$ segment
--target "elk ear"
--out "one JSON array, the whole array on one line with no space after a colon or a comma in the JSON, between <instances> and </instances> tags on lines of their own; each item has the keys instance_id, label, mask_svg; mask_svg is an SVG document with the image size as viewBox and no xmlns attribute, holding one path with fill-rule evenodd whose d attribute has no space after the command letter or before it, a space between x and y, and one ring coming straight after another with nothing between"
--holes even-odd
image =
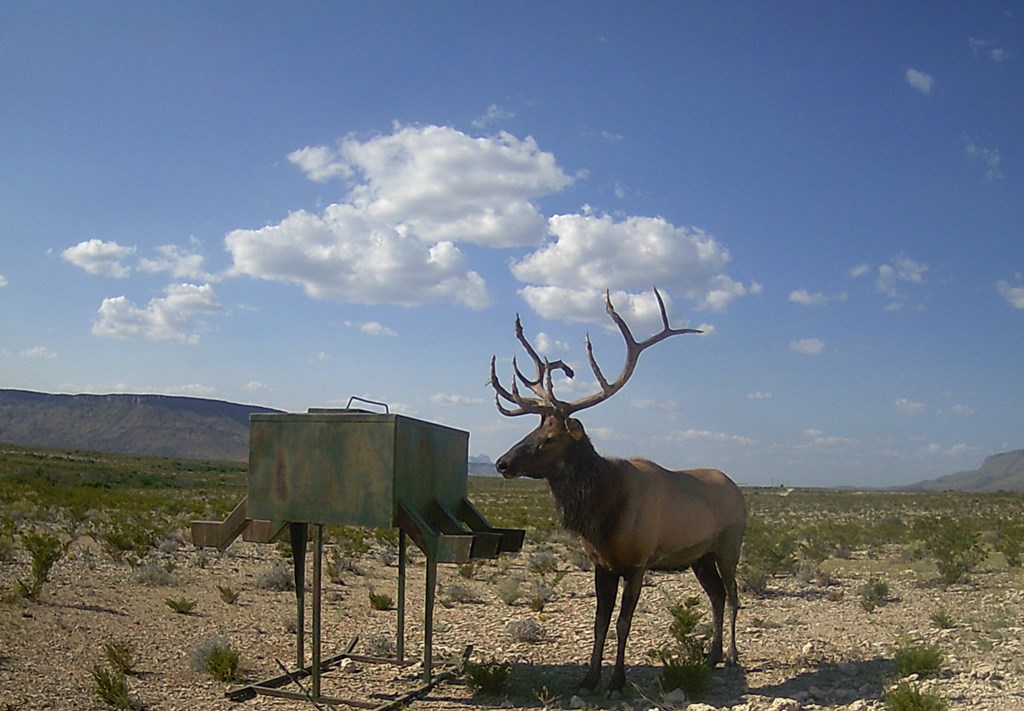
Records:
<instances>
[{"instance_id":1,"label":"elk ear","mask_svg":"<svg viewBox=\"0 0 1024 711\"><path fill-rule=\"evenodd\" d=\"M574 440L579 441L583 439L586 435L582 424L578 419L570 418L565 421L566 430Z\"/></svg>"}]
</instances>

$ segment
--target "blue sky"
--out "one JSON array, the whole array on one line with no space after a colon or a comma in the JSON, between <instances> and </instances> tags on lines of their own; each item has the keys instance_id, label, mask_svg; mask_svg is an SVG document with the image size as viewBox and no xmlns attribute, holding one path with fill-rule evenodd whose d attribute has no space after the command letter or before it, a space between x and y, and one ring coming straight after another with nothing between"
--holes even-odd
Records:
<instances>
[{"instance_id":1,"label":"blue sky","mask_svg":"<svg viewBox=\"0 0 1024 711\"><path fill-rule=\"evenodd\" d=\"M0 325L0 386L52 392L153 392L215 398L302 411L311 406L343 406L351 394L389 402L395 411L469 430L471 454L497 457L536 422L498 415L486 377L492 353L507 386L517 345L512 325L517 311L538 349L576 365L576 381L555 382L558 395L575 399L597 388L582 349L588 331L605 372L618 373L624 351L601 306L604 289L639 336L659 328L650 286L663 289L673 325L704 328L706 334L674 337L646 351L624 391L580 415L600 452L614 456L645 455L673 468L716 465L748 484L891 485L973 468L988 454L1024 446L1024 70L1024 5L1018 2L966 3L453 3L96 3L6 3L0 10Z\"/></svg>"}]
</instances>

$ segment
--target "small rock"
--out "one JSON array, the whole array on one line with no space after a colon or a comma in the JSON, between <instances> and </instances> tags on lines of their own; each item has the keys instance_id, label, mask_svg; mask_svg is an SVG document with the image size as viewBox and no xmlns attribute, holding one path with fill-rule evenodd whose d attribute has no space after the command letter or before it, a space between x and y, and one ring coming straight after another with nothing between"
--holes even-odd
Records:
<instances>
[{"instance_id":1,"label":"small rock","mask_svg":"<svg viewBox=\"0 0 1024 711\"><path fill-rule=\"evenodd\" d=\"M801 707L801 703L795 699L787 698L777 698L772 701L768 711L800 711Z\"/></svg>"},{"instance_id":2,"label":"small rock","mask_svg":"<svg viewBox=\"0 0 1024 711\"><path fill-rule=\"evenodd\" d=\"M690 705L686 707L687 711L717 711L716 707L707 704L701 703L690 704Z\"/></svg>"},{"instance_id":3,"label":"small rock","mask_svg":"<svg viewBox=\"0 0 1024 711\"><path fill-rule=\"evenodd\" d=\"M569 703L569 708L574 709L578 709L586 707L586 701L578 695L571 696Z\"/></svg>"}]
</instances>

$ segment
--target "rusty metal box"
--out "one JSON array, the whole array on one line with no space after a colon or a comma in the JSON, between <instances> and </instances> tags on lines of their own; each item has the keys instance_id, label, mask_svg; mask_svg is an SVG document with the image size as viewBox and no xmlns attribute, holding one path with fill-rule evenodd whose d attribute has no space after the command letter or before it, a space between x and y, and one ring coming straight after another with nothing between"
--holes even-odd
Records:
<instances>
[{"instance_id":1,"label":"rusty metal box","mask_svg":"<svg viewBox=\"0 0 1024 711\"><path fill-rule=\"evenodd\" d=\"M394 527L397 502L422 515L430 509L433 500L454 511L467 493L469 433L401 415L372 413L359 410L314 410L304 413L250 415L250 440L248 518L297 522L384 527Z\"/></svg>"}]
</instances>

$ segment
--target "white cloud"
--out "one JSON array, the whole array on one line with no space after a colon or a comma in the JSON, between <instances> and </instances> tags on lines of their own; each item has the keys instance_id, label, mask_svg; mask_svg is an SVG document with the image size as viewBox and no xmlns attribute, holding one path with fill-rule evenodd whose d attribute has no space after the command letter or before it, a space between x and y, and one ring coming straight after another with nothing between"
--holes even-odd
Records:
<instances>
[{"instance_id":1,"label":"white cloud","mask_svg":"<svg viewBox=\"0 0 1024 711\"><path fill-rule=\"evenodd\" d=\"M256 393L259 392L267 392L271 390L270 386L263 382L253 380L255 381L250 381L241 386L243 391Z\"/></svg>"},{"instance_id":2,"label":"white cloud","mask_svg":"<svg viewBox=\"0 0 1024 711\"><path fill-rule=\"evenodd\" d=\"M1018 309L1024 309L1024 286L1011 286L1006 280L1001 280L996 285L997 291L1006 301L1012 307Z\"/></svg>"},{"instance_id":3,"label":"white cloud","mask_svg":"<svg viewBox=\"0 0 1024 711\"><path fill-rule=\"evenodd\" d=\"M742 436L704 430L689 429L675 434L675 438L681 441L688 442L692 441L716 444L727 444L751 447L758 445L758 440L751 438Z\"/></svg>"},{"instance_id":4,"label":"white cloud","mask_svg":"<svg viewBox=\"0 0 1024 711\"><path fill-rule=\"evenodd\" d=\"M390 303L411 306L428 302L451 301L476 309L485 308L491 302L483 278L469 268L464 254L450 241L427 245L395 229L370 223L359 210L350 205L333 204L320 216L301 211L292 213L278 224L255 230L234 230L224 240L234 259L233 273L300 285L310 297L367 304Z\"/></svg>"},{"instance_id":5,"label":"white cloud","mask_svg":"<svg viewBox=\"0 0 1024 711\"><path fill-rule=\"evenodd\" d=\"M135 247L123 246L114 241L107 242L97 239L90 239L62 251L61 256L67 261L83 269L92 274L117 278L126 278L130 273L130 267L125 265L124 261L137 251Z\"/></svg>"},{"instance_id":6,"label":"white cloud","mask_svg":"<svg viewBox=\"0 0 1024 711\"><path fill-rule=\"evenodd\" d=\"M124 296L104 299L99 309L99 318L92 326L92 333L97 336L127 339L140 338L156 341L172 341L193 345L199 342L199 335L194 332L192 322L197 314L220 312L222 308L212 286L208 284L200 285L186 284L171 284L165 289L166 297L151 299L145 307L138 307Z\"/></svg>"},{"instance_id":7,"label":"white cloud","mask_svg":"<svg viewBox=\"0 0 1024 711\"><path fill-rule=\"evenodd\" d=\"M859 278L870 273L872 267L868 264L858 264L848 270L848 275L853 278Z\"/></svg>"},{"instance_id":8,"label":"white cloud","mask_svg":"<svg viewBox=\"0 0 1024 711\"><path fill-rule=\"evenodd\" d=\"M849 297L845 292L841 292L832 296L829 296L821 292L817 292L811 293L804 289L793 290L789 295L789 301L795 303L803 305L823 305L830 301L844 301Z\"/></svg>"},{"instance_id":9,"label":"white cloud","mask_svg":"<svg viewBox=\"0 0 1024 711\"><path fill-rule=\"evenodd\" d=\"M773 393L767 392L758 391L756 392L747 393L746 398L750 400L771 400L773 397Z\"/></svg>"},{"instance_id":10,"label":"white cloud","mask_svg":"<svg viewBox=\"0 0 1024 711\"><path fill-rule=\"evenodd\" d=\"M896 301L887 306L885 310L897 310L902 308L908 297L900 288L905 285L922 285L925 280L925 274L929 268L927 264L917 262L903 255L898 255L886 263L879 266L875 285L878 292Z\"/></svg>"},{"instance_id":11,"label":"white cloud","mask_svg":"<svg viewBox=\"0 0 1024 711\"><path fill-rule=\"evenodd\" d=\"M8 281L4 275L0 273L0 288L5 287L8 285Z\"/></svg>"},{"instance_id":12,"label":"white cloud","mask_svg":"<svg viewBox=\"0 0 1024 711\"><path fill-rule=\"evenodd\" d=\"M19 355L26 358L41 359L53 359L57 357L57 353L44 346L38 346L22 350Z\"/></svg>"},{"instance_id":13,"label":"white cloud","mask_svg":"<svg viewBox=\"0 0 1024 711\"><path fill-rule=\"evenodd\" d=\"M496 104L491 104L488 108L484 116L478 118L472 121L472 125L476 128L481 130L494 123L514 118L515 114L501 108Z\"/></svg>"},{"instance_id":14,"label":"white cloud","mask_svg":"<svg viewBox=\"0 0 1024 711\"><path fill-rule=\"evenodd\" d=\"M151 391L162 394L202 398L210 398L218 395L218 391L215 387L192 383L188 384L172 386L152 388Z\"/></svg>"},{"instance_id":15,"label":"white cloud","mask_svg":"<svg viewBox=\"0 0 1024 711\"><path fill-rule=\"evenodd\" d=\"M913 416L921 414L925 409L925 404L912 401L906 398L899 398L894 403L897 409L901 412L908 415Z\"/></svg>"},{"instance_id":16,"label":"white cloud","mask_svg":"<svg viewBox=\"0 0 1024 711\"><path fill-rule=\"evenodd\" d=\"M992 41L969 38L969 44L974 52L979 55L984 56L997 63L1008 61L1010 56L1008 51L1002 48L994 47Z\"/></svg>"},{"instance_id":17,"label":"white cloud","mask_svg":"<svg viewBox=\"0 0 1024 711\"><path fill-rule=\"evenodd\" d=\"M971 407L966 405L960 404L955 404L951 409L952 413L960 416L969 417L975 415L975 410Z\"/></svg>"},{"instance_id":18,"label":"white cloud","mask_svg":"<svg viewBox=\"0 0 1024 711\"><path fill-rule=\"evenodd\" d=\"M934 80L932 76L918 70L911 68L906 71L905 78L908 84L915 90L925 95L929 94L934 84Z\"/></svg>"},{"instance_id":19,"label":"white cloud","mask_svg":"<svg viewBox=\"0 0 1024 711\"><path fill-rule=\"evenodd\" d=\"M805 338L791 341L789 345L790 350L807 355L814 356L820 355L825 350L825 345L822 340L815 338Z\"/></svg>"},{"instance_id":20,"label":"white cloud","mask_svg":"<svg viewBox=\"0 0 1024 711\"><path fill-rule=\"evenodd\" d=\"M829 447L848 446L854 444L854 441L849 438L837 436L826 436L821 430L815 429L807 429L803 433L810 438L812 444L816 446Z\"/></svg>"},{"instance_id":21,"label":"white cloud","mask_svg":"<svg viewBox=\"0 0 1024 711\"><path fill-rule=\"evenodd\" d=\"M989 149L977 146L974 142L968 141L965 146L965 151L967 155L973 159L981 161L986 166L985 177L990 180L998 180L1004 177L1000 166L1001 159L999 151L995 149Z\"/></svg>"},{"instance_id":22,"label":"white cloud","mask_svg":"<svg viewBox=\"0 0 1024 711\"><path fill-rule=\"evenodd\" d=\"M482 404L485 400L478 398L471 398L456 394L436 393L431 396L431 401L436 404L444 405L457 406L475 405Z\"/></svg>"},{"instance_id":23,"label":"white cloud","mask_svg":"<svg viewBox=\"0 0 1024 711\"><path fill-rule=\"evenodd\" d=\"M218 277L207 272L203 269L204 259L203 255L193 252L184 251L176 245L163 245L156 248L160 256L154 259L140 258L138 262L138 268L149 273L168 272L174 279L186 279L202 281L215 281Z\"/></svg>"},{"instance_id":24,"label":"white cloud","mask_svg":"<svg viewBox=\"0 0 1024 711\"><path fill-rule=\"evenodd\" d=\"M677 227L662 218L631 217L618 221L607 215L596 216L585 210L583 214L556 215L549 219L549 230L554 239L532 253L512 263L511 270L516 278L529 285L519 292L535 310L542 315L579 321L594 321L603 318L602 295L605 289L616 291L617 303L625 309L640 304L656 316L658 312L649 290L652 284L697 302L700 308L723 312L735 298L760 292L761 286L756 283L746 286L721 273L730 258L728 251L712 237L701 230ZM646 295L639 301L640 295L623 290L639 290Z\"/></svg>"},{"instance_id":25,"label":"white cloud","mask_svg":"<svg viewBox=\"0 0 1024 711\"><path fill-rule=\"evenodd\" d=\"M375 321L365 322L359 322L345 321L344 325L348 328L353 328L358 330L365 335L376 336L397 336L397 332L381 323Z\"/></svg>"},{"instance_id":26,"label":"white cloud","mask_svg":"<svg viewBox=\"0 0 1024 711\"><path fill-rule=\"evenodd\" d=\"M569 345L563 341L558 340L544 332L539 332L532 340L535 350L541 355L551 355L568 352L570 349Z\"/></svg>"},{"instance_id":27,"label":"white cloud","mask_svg":"<svg viewBox=\"0 0 1024 711\"><path fill-rule=\"evenodd\" d=\"M552 154L541 151L533 138L520 139L503 132L493 137L475 138L445 126L395 127L392 133L361 141L349 135L333 147L307 147L288 156L315 181L345 175L351 187L344 201L329 206L319 215L296 211L279 223L256 230L235 230L227 235L225 243L234 260L232 273L298 284L312 297L371 304L391 303L411 306L431 302L448 301L479 309L491 303L483 278L469 267L467 257L456 243L467 242L498 248L526 245L543 239L547 222L531 200L563 189L573 181L558 167Z\"/></svg>"}]
</instances>

